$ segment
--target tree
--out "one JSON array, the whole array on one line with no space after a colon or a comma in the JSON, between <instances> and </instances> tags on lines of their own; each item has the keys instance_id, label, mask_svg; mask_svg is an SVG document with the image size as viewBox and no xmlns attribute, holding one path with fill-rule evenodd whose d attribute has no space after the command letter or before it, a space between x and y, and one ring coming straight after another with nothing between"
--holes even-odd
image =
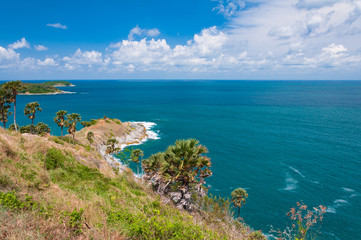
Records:
<instances>
[{"instance_id":1,"label":"tree","mask_svg":"<svg viewBox=\"0 0 361 240\"><path fill-rule=\"evenodd\" d=\"M7 91L11 94L9 99L9 103L14 103L14 123L15 129L17 132L16 116L16 98L18 94L18 92L24 89L25 88L22 83L21 81L12 81L8 82L3 85L3 89Z\"/></svg>"},{"instance_id":2,"label":"tree","mask_svg":"<svg viewBox=\"0 0 361 240\"><path fill-rule=\"evenodd\" d=\"M139 163L140 163L143 156L144 156L144 152L142 150L138 149L134 149L133 151L132 149L131 156L131 160L135 163L137 163L137 173L139 176Z\"/></svg>"},{"instance_id":3,"label":"tree","mask_svg":"<svg viewBox=\"0 0 361 240\"><path fill-rule=\"evenodd\" d=\"M54 121L61 129L61 140L63 137L63 128L66 124L66 120L65 117L67 113L67 111L63 110L61 110L56 113L56 117L54 117Z\"/></svg>"},{"instance_id":4,"label":"tree","mask_svg":"<svg viewBox=\"0 0 361 240\"><path fill-rule=\"evenodd\" d=\"M41 135L45 133L50 133L51 131L50 127L48 127L48 125L42 122L39 122L35 127L35 133Z\"/></svg>"},{"instance_id":5,"label":"tree","mask_svg":"<svg viewBox=\"0 0 361 240\"><path fill-rule=\"evenodd\" d=\"M24 133L31 133L31 125L24 125L26 126L22 126L19 128L19 132L23 134Z\"/></svg>"},{"instance_id":6,"label":"tree","mask_svg":"<svg viewBox=\"0 0 361 240\"><path fill-rule=\"evenodd\" d=\"M34 124L35 114L38 111L42 111L41 107L40 109L40 104L37 102L33 102L29 103L25 106L24 113L30 120L31 118L31 133L34 133L34 128L33 130Z\"/></svg>"},{"instance_id":7,"label":"tree","mask_svg":"<svg viewBox=\"0 0 361 240\"><path fill-rule=\"evenodd\" d=\"M87 138L89 142L89 146L91 149L91 145L94 141L94 133L90 131L90 132L87 133Z\"/></svg>"},{"instance_id":8,"label":"tree","mask_svg":"<svg viewBox=\"0 0 361 240\"><path fill-rule=\"evenodd\" d=\"M3 122L4 129L6 129L6 123L8 120L8 116L11 115L11 112L9 112L10 105L9 104L9 100L10 96L9 92L3 89L0 89L0 121Z\"/></svg>"},{"instance_id":9,"label":"tree","mask_svg":"<svg viewBox=\"0 0 361 240\"><path fill-rule=\"evenodd\" d=\"M109 140L108 138L107 144L107 148L106 153L109 154L116 153L120 151L120 148L116 147L116 144L120 143L118 142L119 141L114 138L110 138Z\"/></svg>"},{"instance_id":10,"label":"tree","mask_svg":"<svg viewBox=\"0 0 361 240\"><path fill-rule=\"evenodd\" d=\"M248 193L242 188L236 188L231 194L231 201L238 210L238 219L240 216L240 208L245 204L246 200L247 196L248 198Z\"/></svg>"},{"instance_id":11,"label":"tree","mask_svg":"<svg viewBox=\"0 0 361 240\"><path fill-rule=\"evenodd\" d=\"M84 128L87 127L91 126L92 125L91 122L87 121L82 121L81 124Z\"/></svg>"},{"instance_id":12,"label":"tree","mask_svg":"<svg viewBox=\"0 0 361 240\"><path fill-rule=\"evenodd\" d=\"M68 127L68 133L72 135L73 135L73 144L75 144L75 135L77 128L76 129L77 123L79 123L81 121L81 117L80 114L74 113L66 115L67 120L66 123L66 127Z\"/></svg>"},{"instance_id":13,"label":"tree","mask_svg":"<svg viewBox=\"0 0 361 240\"><path fill-rule=\"evenodd\" d=\"M116 148L116 144L120 143L114 138L110 138L112 139L108 139L107 144L107 148L106 152L107 154L111 154L119 152L121 149L117 147Z\"/></svg>"},{"instance_id":14,"label":"tree","mask_svg":"<svg viewBox=\"0 0 361 240\"><path fill-rule=\"evenodd\" d=\"M203 197L205 194L205 190L203 184L205 183L204 179L212 175L212 171L210 170L211 162L209 158L203 154L208 153L206 146L199 145L199 141L194 139L190 139L186 140L180 140L176 141L175 145L169 146L167 150L153 155L148 159L144 160L142 163L145 173L144 179L152 181L158 193L165 194L170 193L170 197L175 203L177 207L182 209L191 210L195 207L192 196L198 196Z\"/></svg>"},{"instance_id":15,"label":"tree","mask_svg":"<svg viewBox=\"0 0 361 240\"><path fill-rule=\"evenodd\" d=\"M11 124L8 129L12 131L14 131L15 130L15 125L13 124ZM16 126L17 128L18 129L19 129L19 125ZM30 125L29 124L29 126L30 126Z\"/></svg>"}]
</instances>

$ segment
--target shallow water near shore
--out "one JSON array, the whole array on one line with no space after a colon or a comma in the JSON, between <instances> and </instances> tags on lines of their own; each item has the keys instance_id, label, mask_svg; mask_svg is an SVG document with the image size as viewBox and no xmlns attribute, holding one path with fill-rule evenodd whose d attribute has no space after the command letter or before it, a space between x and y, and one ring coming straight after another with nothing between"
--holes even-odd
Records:
<instances>
[{"instance_id":1,"label":"shallow water near shore","mask_svg":"<svg viewBox=\"0 0 361 240\"><path fill-rule=\"evenodd\" d=\"M241 210L241 215L251 227L268 232L271 224L276 228L284 229L288 222L286 214L299 200L310 206L326 205L328 209L321 229L322 233L320 239L360 239L361 219L361 81L103 81L84 81L69 81L77 87L62 87L61 90L76 92L71 94L45 96L18 96L18 121L20 125L29 124L30 120L23 116L22 111L26 103L34 101L40 102L43 111L36 115L35 121L48 123L56 136L61 131L53 122L53 118L58 110L62 109L81 114L83 121L107 116L125 121L142 121L155 123L151 128L153 137L138 147L145 151L145 157L162 150L180 138L196 138L209 149L212 162L213 176L207 180L212 194L228 197L234 188L241 187L247 189L249 196L246 204Z\"/></svg>"}]
</instances>

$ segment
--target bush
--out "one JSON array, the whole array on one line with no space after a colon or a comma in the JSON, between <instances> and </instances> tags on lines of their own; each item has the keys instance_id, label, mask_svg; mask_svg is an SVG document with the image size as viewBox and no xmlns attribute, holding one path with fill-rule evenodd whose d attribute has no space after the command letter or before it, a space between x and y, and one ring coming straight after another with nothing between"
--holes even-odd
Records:
<instances>
[{"instance_id":1,"label":"bush","mask_svg":"<svg viewBox=\"0 0 361 240\"><path fill-rule=\"evenodd\" d=\"M21 134L26 133L31 133L31 125L24 125L26 126L21 126L19 129L20 133L23 133Z\"/></svg>"},{"instance_id":2,"label":"bush","mask_svg":"<svg viewBox=\"0 0 361 240\"><path fill-rule=\"evenodd\" d=\"M13 210L30 209L37 206L37 204L33 201L31 196L26 195L26 197L24 201L21 201L16 195L14 191L10 191L12 192L5 192L7 193L1 192L0 193L0 204L4 206Z\"/></svg>"},{"instance_id":3,"label":"bush","mask_svg":"<svg viewBox=\"0 0 361 240\"><path fill-rule=\"evenodd\" d=\"M70 227L73 232L77 235L82 233L82 221L83 223L82 215L84 211L82 208L78 211L75 209L71 212L70 213L66 211L63 212L63 217L64 215L67 219L67 223L68 227Z\"/></svg>"},{"instance_id":4,"label":"bush","mask_svg":"<svg viewBox=\"0 0 361 240\"><path fill-rule=\"evenodd\" d=\"M63 164L65 157L60 150L54 148L49 148L45 157L45 168L48 170L53 170L59 167L63 166Z\"/></svg>"},{"instance_id":5,"label":"bush","mask_svg":"<svg viewBox=\"0 0 361 240\"><path fill-rule=\"evenodd\" d=\"M16 130L15 129L15 125L13 124L11 124L8 129L12 131ZM16 123L17 129L19 129L19 125L17 124Z\"/></svg>"}]
</instances>

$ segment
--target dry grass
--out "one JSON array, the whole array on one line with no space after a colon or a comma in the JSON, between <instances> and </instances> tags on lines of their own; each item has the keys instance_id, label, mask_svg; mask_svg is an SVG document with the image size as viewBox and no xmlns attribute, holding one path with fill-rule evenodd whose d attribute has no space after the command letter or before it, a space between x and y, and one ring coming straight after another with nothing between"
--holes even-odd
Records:
<instances>
[{"instance_id":1,"label":"dry grass","mask_svg":"<svg viewBox=\"0 0 361 240\"><path fill-rule=\"evenodd\" d=\"M173 231L179 235L168 235L176 239L251 239L252 231L247 227L230 219L224 221L225 216L221 211L211 213L203 212L190 214L176 209L173 205L161 203L167 199L161 199L145 184L134 178L132 172L126 172L121 175L116 175L108 164L94 151L79 145L73 145L52 137L43 137L0 130L0 193L15 190L18 198L24 200L27 195L33 196L33 201L41 207L31 210L11 210L0 206L0 239L154 239L162 230L166 234ZM65 162L63 167L55 169L45 169L45 158L50 149L58 149ZM74 232L74 228L69 225L71 221L69 213L75 210L80 212L80 208L84 210L81 220L80 233ZM143 230L151 231L148 234ZM168 237L159 237L163 239Z\"/></svg>"}]
</instances>

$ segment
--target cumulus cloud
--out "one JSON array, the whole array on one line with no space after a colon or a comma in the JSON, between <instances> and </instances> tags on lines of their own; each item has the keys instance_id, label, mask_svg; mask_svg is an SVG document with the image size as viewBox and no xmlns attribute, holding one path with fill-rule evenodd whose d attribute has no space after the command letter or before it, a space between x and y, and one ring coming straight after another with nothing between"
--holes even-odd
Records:
<instances>
[{"instance_id":1,"label":"cumulus cloud","mask_svg":"<svg viewBox=\"0 0 361 240\"><path fill-rule=\"evenodd\" d=\"M65 63L65 68L69 70L80 68L81 65L88 65L86 66L91 67L94 65L98 65L102 63L103 61L102 53L92 50L94 51L85 51L83 52L79 49L77 49L75 53L71 56L67 56L62 59L66 64Z\"/></svg>"},{"instance_id":2,"label":"cumulus cloud","mask_svg":"<svg viewBox=\"0 0 361 240\"><path fill-rule=\"evenodd\" d=\"M237 78L245 78L250 75L260 78L277 78L281 73L293 78L310 72L314 78L328 78L321 74L326 73L330 76L347 71L355 78L361 75L361 16L361 0L322 1L304 0L271 0L225 1L220 2L217 11L227 16L228 24L220 28L215 26L206 28L195 34L192 39L174 46L168 43L166 39L156 38L160 33L158 29L143 29L137 26L130 30L128 39L111 44L104 51L86 50L77 50L71 56L49 57L43 60L26 58L20 61L20 55L11 48L0 48L0 67L19 65L45 69L71 70L73 72L84 70L101 72L105 76L109 74L125 74L133 75L141 73L145 73L152 77L152 73L166 73L170 76L178 77L185 73L189 76L211 76L223 78L230 76ZM254 5L245 7L249 2Z\"/></svg>"},{"instance_id":3,"label":"cumulus cloud","mask_svg":"<svg viewBox=\"0 0 361 240\"><path fill-rule=\"evenodd\" d=\"M29 48L30 48L30 46L29 41L28 43L24 37L22 39L17 41L13 43L8 45L8 48L11 49Z\"/></svg>"},{"instance_id":4,"label":"cumulus cloud","mask_svg":"<svg viewBox=\"0 0 361 240\"><path fill-rule=\"evenodd\" d=\"M138 26L137 26L133 28L132 28L129 33L128 36L128 40L134 40L135 36L144 37L155 37L159 36L160 32L157 28L149 29L143 29Z\"/></svg>"},{"instance_id":5,"label":"cumulus cloud","mask_svg":"<svg viewBox=\"0 0 361 240\"><path fill-rule=\"evenodd\" d=\"M37 64L41 66L58 66L58 63L52 58L46 58L42 61L38 59L37 62Z\"/></svg>"},{"instance_id":6,"label":"cumulus cloud","mask_svg":"<svg viewBox=\"0 0 361 240\"><path fill-rule=\"evenodd\" d=\"M67 26L60 23L49 23L47 24L46 25L46 26L55 28L62 29L66 30L67 28Z\"/></svg>"},{"instance_id":7,"label":"cumulus cloud","mask_svg":"<svg viewBox=\"0 0 361 240\"><path fill-rule=\"evenodd\" d=\"M41 45L34 45L34 48L38 51L44 51L48 50L48 47Z\"/></svg>"},{"instance_id":8,"label":"cumulus cloud","mask_svg":"<svg viewBox=\"0 0 361 240\"><path fill-rule=\"evenodd\" d=\"M0 68L8 68L12 67L19 61L20 55L21 54L17 53L12 49L7 49L3 47L0 46Z\"/></svg>"}]
</instances>

